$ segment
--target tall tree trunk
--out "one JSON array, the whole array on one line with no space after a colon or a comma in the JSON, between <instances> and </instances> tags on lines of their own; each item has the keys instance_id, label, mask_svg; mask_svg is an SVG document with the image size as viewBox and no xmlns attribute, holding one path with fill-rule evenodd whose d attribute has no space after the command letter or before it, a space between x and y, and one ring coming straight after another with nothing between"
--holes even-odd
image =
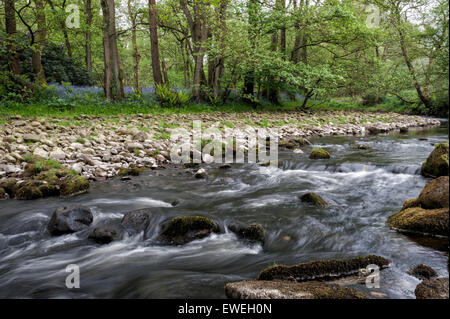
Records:
<instances>
[{"instance_id":1,"label":"tall tree trunk","mask_svg":"<svg viewBox=\"0 0 450 319\"><path fill-rule=\"evenodd\" d=\"M406 45L405 41L405 37L402 30L401 31L401 27L399 27L398 30L400 40L400 44L403 56L406 64L413 80L413 83L417 93L420 100L425 106L429 110L432 106L432 102L429 96L425 93L423 88L419 81L418 81L415 69L408 54Z\"/></svg>"},{"instance_id":2,"label":"tall tree trunk","mask_svg":"<svg viewBox=\"0 0 450 319\"><path fill-rule=\"evenodd\" d=\"M91 25L93 20L92 5L91 0L85 0L86 25L85 38L85 60L86 68L89 74L92 75L92 67L93 69L92 60L91 37Z\"/></svg>"},{"instance_id":3,"label":"tall tree trunk","mask_svg":"<svg viewBox=\"0 0 450 319\"><path fill-rule=\"evenodd\" d=\"M219 26L217 30L213 30L215 34L218 39L219 51L220 52L218 56L213 56L209 59L208 74L208 85L210 88L214 97L218 96L220 92L220 79L224 72L224 58L223 56L225 48L225 44L226 22L226 13L228 2L228 0L221 0L219 5L216 10L216 15L219 22Z\"/></svg>"},{"instance_id":4,"label":"tall tree trunk","mask_svg":"<svg viewBox=\"0 0 450 319\"><path fill-rule=\"evenodd\" d=\"M36 34L35 38L35 42L32 55L32 64L35 76L35 79L38 84L46 84L46 80L44 70L42 64L42 60L41 55L42 49L45 44L46 36L46 20L43 1L41 0L34 0L35 4L37 23L38 28Z\"/></svg>"},{"instance_id":5,"label":"tall tree trunk","mask_svg":"<svg viewBox=\"0 0 450 319\"><path fill-rule=\"evenodd\" d=\"M307 8L309 4L309 0L300 0L299 8L295 8L297 0L294 0L294 10L298 10L297 15L294 26L296 31L296 33L293 51L292 52L291 61L295 63L302 62L306 64L307 62L307 51L305 33L304 27L301 22L302 22L302 17L304 17L304 13Z\"/></svg>"},{"instance_id":6,"label":"tall tree trunk","mask_svg":"<svg viewBox=\"0 0 450 319\"><path fill-rule=\"evenodd\" d=\"M249 0L247 6L248 14L249 18L248 25L249 23L248 36L250 43L250 47L252 54L256 47L256 43L255 39L257 35L257 23L258 5L257 0ZM249 103L254 104L254 102L250 97L254 95L255 79L255 72L253 68L252 68L246 72L244 76L244 88L243 86L244 101Z\"/></svg>"},{"instance_id":7,"label":"tall tree trunk","mask_svg":"<svg viewBox=\"0 0 450 319\"><path fill-rule=\"evenodd\" d=\"M141 92L139 77L140 60L141 58L138 47L137 42L137 38L136 34L137 32L136 13L133 12L131 4L131 0L128 0L128 11L131 22L132 40L133 51L134 65L134 77L135 87L138 92Z\"/></svg>"},{"instance_id":8,"label":"tall tree trunk","mask_svg":"<svg viewBox=\"0 0 450 319\"><path fill-rule=\"evenodd\" d=\"M16 41L16 37L17 31L15 11L14 2L16 0L5 0L5 22L7 38L7 47L8 63L10 71L18 76L21 73L19 61L19 57L17 52Z\"/></svg>"},{"instance_id":9,"label":"tall tree trunk","mask_svg":"<svg viewBox=\"0 0 450 319\"><path fill-rule=\"evenodd\" d=\"M157 26L157 17L156 4L156 0L149 0L149 27L151 47L151 55L152 63L153 77L155 85L163 83L160 62Z\"/></svg>"},{"instance_id":10,"label":"tall tree trunk","mask_svg":"<svg viewBox=\"0 0 450 319\"><path fill-rule=\"evenodd\" d=\"M72 53L72 46L69 37L64 17L58 16L57 19L62 32L64 38L68 56L72 58L73 54ZM58 13L57 10L56 10L52 0L47 0L47 2L50 6L52 10L52 11L57 17ZM63 0L62 6L62 10L65 11L65 6L66 2L64 1Z\"/></svg>"},{"instance_id":11,"label":"tall tree trunk","mask_svg":"<svg viewBox=\"0 0 450 319\"><path fill-rule=\"evenodd\" d=\"M120 100L124 98L123 70L120 65L117 43L117 38L115 22L115 7L114 0L101 0L103 15L104 50L105 66L105 94L108 99Z\"/></svg>"}]
</instances>

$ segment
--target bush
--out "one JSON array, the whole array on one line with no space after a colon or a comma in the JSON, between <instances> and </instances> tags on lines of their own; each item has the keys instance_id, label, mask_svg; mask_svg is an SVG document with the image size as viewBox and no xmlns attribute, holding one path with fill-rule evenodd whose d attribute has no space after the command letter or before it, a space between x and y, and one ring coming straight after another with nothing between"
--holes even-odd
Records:
<instances>
[{"instance_id":1,"label":"bush","mask_svg":"<svg viewBox=\"0 0 450 319\"><path fill-rule=\"evenodd\" d=\"M166 107L170 108L182 106L188 103L191 98L191 94L181 91L176 91L167 85L156 85L156 92L157 98L162 107Z\"/></svg>"},{"instance_id":2,"label":"bush","mask_svg":"<svg viewBox=\"0 0 450 319\"><path fill-rule=\"evenodd\" d=\"M4 101L4 100L21 102L27 99L32 96L35 89L33 85L29 81L26 76L20 76L16 75L8 71L0 72L0 100Z\"/></svg>"}]
</instances>

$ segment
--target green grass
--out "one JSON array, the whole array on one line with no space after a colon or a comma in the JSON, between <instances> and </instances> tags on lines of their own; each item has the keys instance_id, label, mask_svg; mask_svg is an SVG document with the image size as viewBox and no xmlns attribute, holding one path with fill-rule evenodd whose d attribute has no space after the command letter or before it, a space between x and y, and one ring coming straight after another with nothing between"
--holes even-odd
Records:
<instances>
[{"instance_id":1,"label":"green grass","mask_svg":"<svg viewBox=\"0 0 450 319\"><path fill-rule=\"evenodd\" d=\"M83 138L78 138L74 141L77 143L84 144L86 143L86 140Z\"/></svg>"}]
</instances>

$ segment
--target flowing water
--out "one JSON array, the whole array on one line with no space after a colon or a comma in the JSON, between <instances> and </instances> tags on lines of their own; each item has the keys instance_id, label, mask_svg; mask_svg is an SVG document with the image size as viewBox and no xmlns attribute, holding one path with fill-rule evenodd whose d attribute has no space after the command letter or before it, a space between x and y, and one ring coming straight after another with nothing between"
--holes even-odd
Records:
<instances>
[{"instance_id":1,"label":"flowing water","mask_svg":"<svg viewBox=\"0 0 450 319\"><path fill-rule=\"evenodd\" d=\"M279 168L245 164L234 165L232 169L222 170L213 166L206 166L209 176L203 180L196 179L184 169L169 169L147 172L128 181L113 180L93 183L89 193L68 199L55 198L32 201L0 201L0 298L224 298L224 283L255 278L262 269L275 263L289 265L305 261L373 254L384 256L392 261L391 267L381 271L380 288L374 291L384 293L389 298L414 298L414 288L420 281L406 273L412 265L424 263L434 268L442 276L448 276L447 263L448 242L408 237L390 229L386 223L389 216L399 211L405 199L416 198L429 179L419 176L421 164L433 149L432 144L449 140L446 126L440 128L412 131L405 135L395 134L361 137L325 137L312 139L313 145L304 148L305 154L300 155L289 152L279 152L283 165ZM82 204L92 208L94 216L93 228L97 226L119 224L124 212L147 207L152 213L151 227L147 232L102 246L87 240L89 230L69 235L51 237L46 231L46 226L56 206ZM224 231L182 246L165 246L157 244L156 239L161 223L172 216L199 214L212 217ZM229 221L260 223L266 230L266 245L246 243L227 231L226 226ZM331 204L328 208L316 208L299 201L297 196L306 192L316 192ZM65 283L68 264L77 264L80 268L80 289L67 289ZM309 160L307 155L313 146L321 146L330 151L332 158L328 160ZM358 150L353 143L370 145L374 150ZM179 200L179 205L172 206L173 200ZM364 289L362 284L356 289Z\"/></svg>"}]
</instances>

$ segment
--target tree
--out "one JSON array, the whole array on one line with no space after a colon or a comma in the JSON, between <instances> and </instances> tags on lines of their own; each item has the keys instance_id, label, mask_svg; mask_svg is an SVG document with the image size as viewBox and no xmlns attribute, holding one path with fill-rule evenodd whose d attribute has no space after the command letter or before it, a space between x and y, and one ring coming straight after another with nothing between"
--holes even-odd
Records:
<instances>
[{"instance_id":1,"label":"tree","mask_svg":"<svg viewBox=\"0 0 450 319\"><path fill-rule=\"evenodd\" d=\"M34 45L33 49L32 62L33 67L36 78L36 82L39 84L46 84L46 80L44 70L42 64L41 52L46 40L46 19L44 7L44 4L42 0L34 0L37 23L37 28Z\"/></svg>"},{"instance_id":2,"label":"tree","mask_svg":"<svg viewBox=\"0 0 450 319\"><path fill-rule=\"evenodd\" d=\"M161 66L160 61L158 40L157 21L156 0L149 0L149 27L151 47L151 55L153 75L154 83L157 84L161 84L163 83L161 71Z\"/></svg>"},{"instance_id":3,"label":"tree","mask_svg":"<svg viewBox=\"0 0 450 319\"><path fill-rule=\"evenodd\" d=\"M119 100L125 98L123 79L123 73L120 67L117 40L115 10L115 5L114 0L101 0L101 3L103 15L103 33L104 55L104 60L105 72L104 83L105 95L107 99Z\"/></svg>"},{"instance_id":4,"label":"tree","mask_svg":"<svg viewBox=\"0 0 450 319\"><path fill-rule=\"evenodd\" d=\"M5 0L5 23L7 38L7 47L8 61L9 67L11 72L17 75L21 73L20 69L19 58L17 50L16 38L17 32L15 11L14 0Z\"/></svg>"}]
</instances>

